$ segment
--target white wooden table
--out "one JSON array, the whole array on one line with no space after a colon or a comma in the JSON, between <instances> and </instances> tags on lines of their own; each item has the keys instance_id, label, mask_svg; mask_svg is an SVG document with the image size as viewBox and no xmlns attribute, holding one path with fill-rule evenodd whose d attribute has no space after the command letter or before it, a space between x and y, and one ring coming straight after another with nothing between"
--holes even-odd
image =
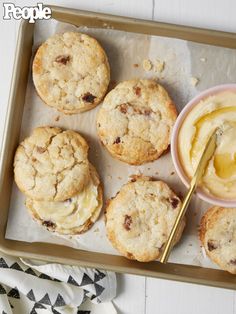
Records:
<instances>
[{"instance_id":1,"label":"white wooden table","mask_svg":"<svg viewBox=\"0 0 236 314\"><path fill-rule=\"evenodd\" d=\"M114 302L119 312L125 314L198 314L236 314L236 293L232 291L220 289L148 278L128 275L118 275L118 295ZM41 2L65 6L94 11L134 17L164 21L172 23L189 25L221 30L236 32L236 0L172 0L56 0L47 1L25 0L12 0L5 2L10 2L20 6L31 5ZM19 21L3 21L2 16L2 4L3 0L1 0L0 27L0 81L0 135L2 135L12 70L17 31L19 25Z\"/></svg>"}]
</instances>

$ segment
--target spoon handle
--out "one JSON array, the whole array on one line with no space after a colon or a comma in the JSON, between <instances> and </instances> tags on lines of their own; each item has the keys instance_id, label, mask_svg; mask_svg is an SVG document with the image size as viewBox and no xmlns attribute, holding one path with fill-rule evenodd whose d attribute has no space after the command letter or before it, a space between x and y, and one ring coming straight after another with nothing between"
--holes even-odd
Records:
<instances>
[{"instance_id":1,"label":"spoon handle","mask_svg":"<svg viewBox=\"0 0 236 314\"><path fill-rule=\"evenodd\" d=\"M218 128L216 128L213 132L208 141L203 152L196 170L194 175L191 181L189 190L184 200L181 208L179 212L169 237L164 247L163 252L160 258L160 262L162 263L166 263L170 254L180 223L184 216L188 207L191 197L203 175L205 171L207 165L209 161L212 157L216 148L216 144Z\"/></svg>"},{"instance_id":2,"label":"spoon handle","mask_svg":"<svg viewBox=\"0 0 236 314\"><path fill-rule=\"evenodd\" d=\"M170 254L171 250L173 246L173 243L177 234L180 223L184 216L188 207L190 201L193 193L195 189L196 185L194 184L192 184L184 200L180 211L179 212L175 222L168 239L165 246L161 257L160 260L161 263L166 263Z\"/></svg>"}]
</instances>

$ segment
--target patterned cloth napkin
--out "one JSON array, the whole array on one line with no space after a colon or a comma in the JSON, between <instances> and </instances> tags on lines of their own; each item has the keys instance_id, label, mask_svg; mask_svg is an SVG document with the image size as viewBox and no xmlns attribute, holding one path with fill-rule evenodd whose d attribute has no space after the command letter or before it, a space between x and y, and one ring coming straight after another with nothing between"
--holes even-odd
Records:
<instances>
[{"instance_id":1,"label":"patterned cloth napkin","mask_svg":"<svg viewBox=\"0 0 236 314\"><path fill-rule=\"evenodd\" d=\"M47 263L10 257L0 253L0 314L44 314L48 313L61 314L115 314L117 313L111 301L116 296L116 279L115 274L111 272L85 268L74 266L69 266L52 263Z\"/></svg>"}]
</instances>

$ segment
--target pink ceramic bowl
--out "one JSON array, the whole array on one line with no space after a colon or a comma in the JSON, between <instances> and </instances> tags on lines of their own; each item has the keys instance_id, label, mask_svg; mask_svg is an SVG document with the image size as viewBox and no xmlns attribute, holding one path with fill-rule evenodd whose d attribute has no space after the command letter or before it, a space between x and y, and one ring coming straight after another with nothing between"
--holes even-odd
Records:
<instances>
[{"instance_id":1,"label":"pink ceramic bowl","mask_svg":"<svg viewBox=\"0 0 236 314\"><path fill-rule=\"evenodd\" d=\"M190 180L186 175L182 167L181 163L179 159L178 150L178 137L180 128L184 120L193 107L198 104L201 100L206 98L210 96L227 90L231 90L236 91L236 84L226 84L222 85L219 85L206 90L202 92L192 99L184 108L179 115L173 129L171 141L171 153L174 166L178 175L185 186L189 187ZM199 187L196 192L199 198L211 204L216 205L223 207L236 207L236 200L231 200L221 199L212 195L206 193Z\"/></svg>"}]
</instances>

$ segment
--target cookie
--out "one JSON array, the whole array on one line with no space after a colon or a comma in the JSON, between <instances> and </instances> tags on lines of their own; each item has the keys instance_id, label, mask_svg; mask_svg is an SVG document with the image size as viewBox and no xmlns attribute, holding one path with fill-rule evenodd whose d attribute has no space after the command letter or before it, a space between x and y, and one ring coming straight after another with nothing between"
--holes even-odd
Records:
<instances>
[{"instance_id":1,"label":"cookie","mask_svg":"<svg viewBox=\"0 0 236 314\"><path fill-rule=\"evenodd\" d=\"M147 262L157 259L160 255L161 251L167 240L181 206L181 201L176 195L168 186L167 184L161 181L155 181L149 177L140 177L134 182L130 182L124 185L116 196L108 202L105 215L106 221L106 227L107 237L118 251L127 258L137 260L141 262ZM176 238L175 243L179 241L185 225L185 220L183 220Z\"/></svg>"},{"instance_id":2,"label":"cookie","mask_svg":"<svg viewBox=\"0 0 236 314\"><path fill-rule=\"evenodd\" d=\"M60 234L73 235L86 232L95 222L98 218L103 204L102 190L96 169L90 164L90 178L88 183L82 191L73 197L65 201L61 202L36 201L29 198L26 199L26 206L33 218L50 231L56 232Z\"/></svg>"},{"instance_id":3,"label":"cookie","mask_svg":"<svg viewBox=\"0 0 236 314\"><path fill-rule=\"evenodd\" d=\"M100 45L97 40L87 35L76 32L67 32L62 34L57 34L50 38L40 46L36 53L33 63L33 81L38 94L46 104L66 114L73 114L83 112L92 109L101 102L106 92L110 78L110 70L108 60L106 54Z\"/></svg>"},{"instance_id":4,"label":"cookie","mask_svg":"<svg viewBox=\"0 0 236 314\"><path fill-rule=\"evenodd\" d=\"M87 159L88 151L88 146L85 140L78 133L71 130L62 131L62 129L53 127L39 127L34 130L31 136L25 139L19 146L16 151L14 162L14 169L15 181L20 190L28 196L36 200L63 201L75 195L82 190L87 183L89 178L89 164Z\"/></svg>"},{"instance_id":5,"label":"cookie","mask_svg":"<svg viewBox=\"0 0 236 314\"><path fill-rule=\"evenodd\" d=\"M217 264L220 268L229 272L236 275L236 208L226 208L214 206L207 210L207 211L201 220L200 231L200 239L205 250L210 259Z\"/></svg>"},{"instance_id":6,"label":"cookie","mask_svg":"<svg viewBox=\"0 0 236 314\"><path fill-rule=\"evenodd\" d=\"M119 84L111 91L107 94L97 116L97 130L102 143L108 150L112 156L124 162L134 165L138 165L155 160L167 149L170 143L170 137L173 126L177 116L176 109L166 90L160 85L153 80L137 80L125 81Z\"/></svg>"}]
</instances>

